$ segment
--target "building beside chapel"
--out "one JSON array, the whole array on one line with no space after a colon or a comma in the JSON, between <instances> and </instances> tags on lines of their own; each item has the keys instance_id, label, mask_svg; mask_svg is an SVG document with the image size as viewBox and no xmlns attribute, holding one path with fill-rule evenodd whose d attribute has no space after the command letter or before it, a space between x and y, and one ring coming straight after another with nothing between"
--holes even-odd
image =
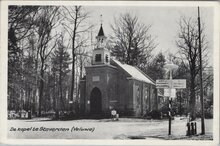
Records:
<instances>
[{"instance_id":1,"label":"building beside chapel","mask_svg":"<svg viewBox=\"0 0 220 146\"><path fill-rule=\"evenodd\" d=\"M157 110L157 95L156 91L155 82L148 76L136 67L123 63L115 59L111 58L110 52L106 47L106 37L104 34L102 24L96 38L97 40L97 45L93 51L91 65L86 67L85 66L86 75L84 79L80 81L80 109L82 114L89 116L109 116L112 109L114 109L122 116L126 116L141 117L147 113L153 110Z\"/></svg>"}]
</instances>

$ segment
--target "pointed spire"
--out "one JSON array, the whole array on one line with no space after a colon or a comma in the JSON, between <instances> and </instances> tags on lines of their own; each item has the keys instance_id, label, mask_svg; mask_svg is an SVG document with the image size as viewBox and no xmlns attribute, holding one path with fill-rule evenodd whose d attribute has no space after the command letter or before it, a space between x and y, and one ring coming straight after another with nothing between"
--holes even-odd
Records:
<instances>
[{"instance_id":1,"label":"pointed spire","mask_svg":"<svg viewBox=\"0 0 220 146\"><path fill-rule=\"evenodd\" d=\"M99 36L104 36L104 33L102 25L103 22L102 17L102 13L100 16L100 20L101 24L100 29L98 35Z\"/></svg>"},{"instance_id":2,"label":"pointed spire","mask_svg":"<svg viewBox=\"0 0 220 146\"><path fill-rule=\"evenodd\" d=\"M104 36L104 31L103 30L102 23L99 31L98 36Z\"/></svg>"}]
</instances>

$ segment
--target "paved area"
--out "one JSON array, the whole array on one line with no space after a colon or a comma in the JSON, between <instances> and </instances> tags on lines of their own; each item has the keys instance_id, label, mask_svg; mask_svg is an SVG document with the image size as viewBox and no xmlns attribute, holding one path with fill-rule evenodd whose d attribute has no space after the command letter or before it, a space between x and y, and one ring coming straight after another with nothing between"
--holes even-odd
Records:
<instances>
[{"instance_id":1,"label":"paved area","mask_svg":"<svg viewBox=\"0 0 220 146\"><path fill-rule=\"evenodd\" d=\"M88 119L79 120L61 121L51 121L47 119L43 118L35 118L37 119L25 120L8 120L8 138L16 138L23 139L21 138L42 139L58 139L56 138L63 139L153 139L158 138L156 139L161 139L167 136L168 132L168 120L152 120L142 119L122 118L118 121L113 121L109 119L94 120ZM186 133L186 128L187 118L177 118L172 121L172 137L184 137ZM210 119L205 120L206 128L206 132L212 139L212 129L213 131L212 124L213 120ZM198 133L201 133L200 126L200 120L197 120Z\"/></svg>"}]
</instances>

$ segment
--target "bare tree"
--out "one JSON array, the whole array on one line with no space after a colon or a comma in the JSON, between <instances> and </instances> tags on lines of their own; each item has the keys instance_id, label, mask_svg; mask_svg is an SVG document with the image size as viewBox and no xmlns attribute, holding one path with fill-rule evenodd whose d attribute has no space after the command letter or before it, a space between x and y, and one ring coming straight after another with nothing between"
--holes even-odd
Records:
<instances>
[{"instance_id":1,"label":"bare tree","mask_svg":"<svg viewBox=\"0 0 220 146\"><path fill-rule=\"evenodd\" d=\"M85 47L80 47L80 48L77 52L77 60L76 64L77 70L77 74L78 80L82 79L85 74L85 71L84 66L88 65L90 61L92 56L90 56L88 50L87 51ZM80 89L80 81L77 85L76 96L77 99L79 99Z\"/></svg>"},{"instance_id":2,"label":"bare tree","mask_svg":"<svg viewBox=\"0 0 220 146\"><path fill-rule=\"evenodd\" d=\"M67 51L67 49L64 45L64 44L63 35L59 41L58 39L58 46L52 55L52 70L54 74L54 76L58 76L58 81L59 91L58 89L59 96L59 100L55 99L56 103L57 101L56 112L57 119L59 115L58 112L58 106L62 107L61 110L65 109L65 105L64 98L65 90L64 83L66 76L67 78L67 73L70 71L69 68L70 55L69 54Z\"/></svg>"},{"instance_id":3,"label":"bare tree","mask_svg":"<svg viewBox=\"0 0 220 146\"><path fill-rule=\"evenodd\" d=\"M37 48L40 60L40 76L39 95L39 111L38 116L41 116L41 109L42 101L44 90L44 81L45 83L44 75L46 68L46 61L48 57L51 53L53 49L54 49L56 45L56 41L53 41L57 39L58 39L57 35L52 36L52 30L56 25L58 21L59 17L58 16L59 13L58 12L59 7L49 6L44 6L46 7L42 7L42 9L39 14L39 18L36 22L37 28L38 41L37 42Z\"/></svg>"},{"instance_id":4,"label":"bare tree","mask_svg":"<svg viewBox=\"0 0 220 146\"><path fill-rule=\"evenodd\" d=\"M115 18L114 23L114 25L111 25L114 35L111 36L111 41L112 47L110 48L112 52L113 57L114 56L121 61L131 65L135 65L139 67L144 68L145 67L148 60L151 56L152 51L156 46L154 42L155 40L149 32L151 25L146 25L138 21L138 17L133 15L129 13L125 13L120 15L119 18Z\"/></svg>"},{"instance_id":5,"label":"bare tree","mask_svg":"<svg viewBox=\"0 0 220 146\"><path fill-rule=\"evenodd\" d=\"M15 49L18 47L21 40L31 35L31 30L34 26L35 18L36 20L36 15L39 10L39 6L9 6L9 18L8 22L9 26L8 35L9 42L8 40L9 45L9 49Z\"/></svg>"},{"instance_id":6,"label":"bare tree","mask_svg":"<svg viewBox=\"0 0 220 146\"><path fill-rule=\"evenodd\" d=\"M73 101L74 97L75 83L76 82L75 79L76 63L77 55L76 50L80 48L85 46L88 39L88 38L77 39L81 36L81 35L88 31L89 31L92 26L93 25L87 25L85 22L87 21L85 20L89 18L89 13L85 11L83 7L81 6L76 6L72 7L63 7L63 11L60 13L64 16L64 20L66 21L62 21L62 24L69 34L71 38L72 45L71 50L72 48L72 75L71 84L70 97L70 101ZM71 105L71 111L73 107Z\"/></svg>"},{"instance_id":7,"label":"bare tree","mask_svg":"<svg viewBox=\"0 0 220 146\"><path fill-rule=\"evenodd\" d=\"M191 117L191 120L194 120L196 118L195 111L196 97L195 99L196 93L196 88L197 84L196 80L200 69L199 64L199 38L198 36L199 34L196 19L194 20L190 18L181 17L179 24L180 29L178 34L178 38L176 42L177 46L178 46L180 55L186 60L185 63L188 64L189 68L190 76L189 83L190 81L190 90L189 109ZM206 66L207 60L207 50L208 46L204 32L204 24L201 30L201 40L204 66Z\"/></svg>"},{"instance_id":8,"label":"bare tree","mask_svg":"<svg viewBox=\"0 0 220 146\"><path fill-rule=\"evenodd\" d=\"M18 98L20 98L21 92L26 92L28 93L24 95L30 94L30 87L34 84L31 80L31 74L28 73L31 71L27 70L26 71L26 67L30 67L32 65L26 65L31 62L31 56L25 56L24 53L26 49L30 48L30 50L33 48L27 45L28 38L31 34L32 36L32 31L35 26L34 22L37 18L37 14L40 8L39 6L9 6L8 17L8 89L9 99L8 106L9 104L9 109L18 110L19 103ZM30 105L23 107L22 108L28 107ZM26 96L22 96L23 99ZM30 99L29 97L28 100Z\"/></svg>"}]
</instances>

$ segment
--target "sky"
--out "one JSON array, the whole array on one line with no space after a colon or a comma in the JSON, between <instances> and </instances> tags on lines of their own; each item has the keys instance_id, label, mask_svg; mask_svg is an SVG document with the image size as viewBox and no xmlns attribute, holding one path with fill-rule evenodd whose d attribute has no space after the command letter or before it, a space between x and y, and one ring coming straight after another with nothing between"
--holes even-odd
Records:
<instances>
[{"instance_id":1,"label":"sky","mask_svg":"<svg viewBox=\"0 0 220 146\"><path fill-rule=\"evenodd\" d=\"M160 6L156 7L142 6L131 6L127 7L123 6L85 6L87 11L91 12L90 22L91 21L96 24L94 32L98 33L98 29L100 28L101 19L100 15L102 15L103 27L106 36L108 37L112 32L110 25L114 23L114 17L118 17L122 13L129 12L137 16L140 22L147 25L151 24L152 26L150 32L152 35L156 37L156 43L158 44L154 51L155 55L159 52L164 52L162 53L168 54L169 52L176 53L178 49L175 43L179 27L178 22L181 16L185 16L186 18L191 17L197 19L198 14L197 11L197 7L184 7L178 6L164 7ZM211 57L212 59L213 45L213 16L214 12L211 7L200 7L200 14L201 20L205 25L205 32L207 36L207 39L209 43L210 55L210 62L212 62Z\"/></svg>"}]
</instances>

